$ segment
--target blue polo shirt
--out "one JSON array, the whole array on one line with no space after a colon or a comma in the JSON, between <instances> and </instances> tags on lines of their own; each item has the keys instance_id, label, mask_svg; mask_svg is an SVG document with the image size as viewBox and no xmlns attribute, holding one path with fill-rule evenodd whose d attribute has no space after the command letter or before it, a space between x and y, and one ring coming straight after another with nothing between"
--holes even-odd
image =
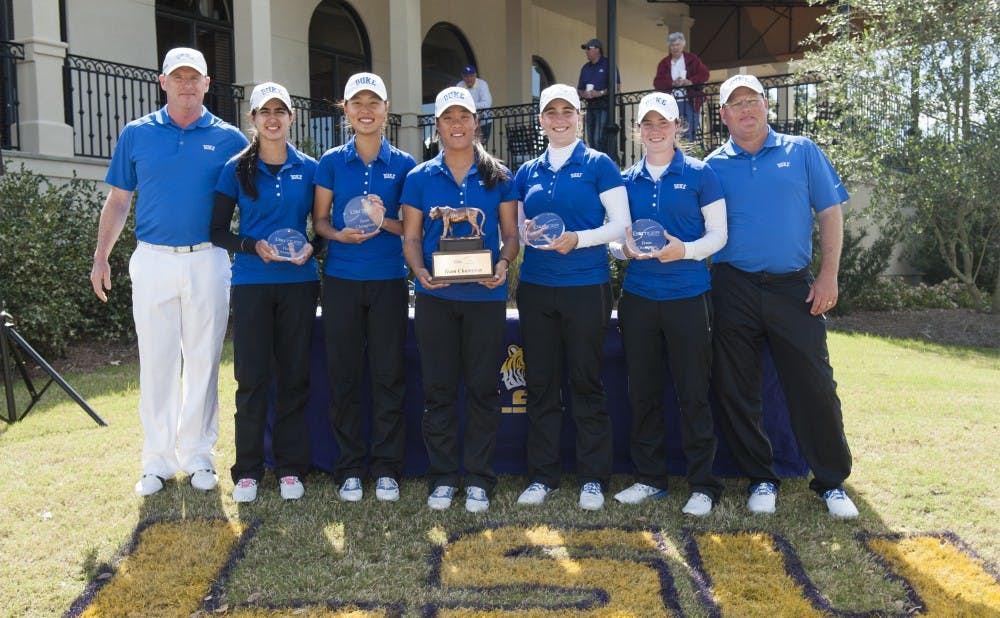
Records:
<instances>
[{"instance_id":1,"label":"blue polo shirt","mask_svg":"<svg viewBox=\"0 0 1000 618\"><path fill-rule=\"evenodd\" d=\"M788 273L807 267L812 260L812 234L814 214L847 201L849 195L832 165L816 144L807 138L776 133L769 127L768 136L759 152L753 154L739 148L731 139L704 159L720 179L727 202L728 242L714 257L712 261L729 263L742 270L751 272Z\"/></svg>"},{"instance_id":2,"label":"blue polo shirt","mask_svg":"<svg viewBox=\"0 0 1000 618\"><path fill-rule=\"evenodd\" d=\"M685 242L696 241L705 235L705 222L701 208L723 198L722 188L715 174L707 164L686 155L676 148L671 162L659 179L654 181L646 168L646 159L642 159L622 174L628 194L631 220L650 219L658 221L667 232ZM630 260L622 288L633 294L659 301L689 298L710 290L710 275L705 261L684 259L662 264L658 259Z\"/></svg>"},{"instance_id":3,"label":"blue polo shirt","mask_svg":"<svg viewBox=\"0 0 1000 618\"><path fill-rule=\"evenodd\" d=\"M555 172L549 165L548 151L520 167L514 179L527 220L545 212L554 212L562 218L567 232L598 228L605 223L606 211L600 200L601 192L623 185L620 169L606 154L587 147L583 142L578 142L569 159ZM610 280L606 244L572 250L566 256L554 251L526 246L520 273L520 280L539 285L563 287L600 284Z\"/></svg>"},{"instance_id":4,"label":"blue polo shirt","mask_svg":"<svg viewBox=\"0 0 1000 618\"><path fill-rule=\"evenodd\" d=\"M258 199L251 199L240 186L236 173L239 154L228 161L219 177L215 190L236 200L239 208L239 224L242 235L265 240L275 231L286 228L294 229L305 235L307 219L313 205L313 180L317 166L317 161L286 143L287 159L277 174L273 174L259 158L254 182L258 192ZM232 284L299 283L318 279L318 267L315 259L311 258L301 266L282 261L264 263L257 254L235 253L232 271Z\"/></svg>"},{"instance_id":5,"label":"blue polo shirt","mask_svg":"<svg viewBox=\"0 0 1000 618\"><path fill-rule=\"evenodd\" d=\"M577 89L582 90L586 90L586 84L593 84L595 90L608 90L610 69L608 57L602 55L600 59L596 63L586 62L581 68ZM608 108L608 96L605 95L594 99L586 100L587 107ZM615 83L620 83L620 75L616 72L617 79Z\"/></svg>"},{"instance_id":6,"label":"blue polo shirt","mask_svg":"<svg viewBox=\"0 0 1000 618\"><path fill-rule=\"evenodd\" d=\"M220 172L227 161L247 145L247 140L238 129L203 109L201 117L186 128L179 127L163 108L126 124L119 138L105 179L106 184L128 191L137 191L135 234L138 240L154 244L177 246L198 244L209 241L209 229L214 203L214 189Z\"/></svg>"},{"instance_id":7,"label":"blue polo shirt","mask_svg":"<svg viewBox=\"0 0 1000 618\"><path fill-rule=\"evenodd\" d=\"M481 209L487 216L482 226L484 247L491 250L493 264L499 259L500 236L499 231L499 205L504 202L517 200L517 193L512 180L501 181L491 190L486 189L474 163L461 184L457 183L444 161L443 153L439 153L436 157L417 166L408 175L402 192L401 203L423 211L423 253L425 266L430 270L432 263L432 253L438 250L439 241L443 230L443 222L430 219L429 212L434 206L473 207ZM507 301L507 283L492 290L477 283L457 283L441 289L427 290L422 287L419 280L415 280L415 292L428 294L444 299L470 301ZM451 226L452 236L459 237L471 234L471 226L466 222Z\"/></svg>"},{"instance_id":8,"label":"blue polo shirt","mask_svg":"<svg viewBox=\"0 0 1000 618\"><path fill-rule=\"evenodd\" d=\"M331 210L332 224L336 229L343 229L345 225L343 217L346 204L356 196L375 194L381 198L386 210L386 217L399 219L399 199L407 173L415 167L416 163L412 156L390 145L384 137L378 155L368 165L358 156L353 136L347 144L329 150L321 157L314 183L333 192L333 202ZM402 242L399 236L383 231L362 243L346 243L330 240L324 270L326 275L353 280L387 280L407 277L402 252Z\"/></svg>"}]
</instances>

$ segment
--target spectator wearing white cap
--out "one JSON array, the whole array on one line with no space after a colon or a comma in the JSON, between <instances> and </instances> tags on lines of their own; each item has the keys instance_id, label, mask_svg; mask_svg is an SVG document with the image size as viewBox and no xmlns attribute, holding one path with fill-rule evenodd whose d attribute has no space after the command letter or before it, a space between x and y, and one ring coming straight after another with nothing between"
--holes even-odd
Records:
<instances>
[{"instance_id":1,"label":"spectator wearing white cap","mask_svg":"<svg viewBox=\"0 0 1000 618\"><path fill-rule=\"evenodd\" d=\"M578 90L566 84L555 84L540 92L539 122L549 141L547 151L519 168L515 180L521 201L522 219L531 219L542 213L556 213L563 220L566 232L545 249L526 245L517 292L523 352L525 357L528 425L527 457L530 485L519 495L518 504L539 505L560 485L560 429L563 410L560 394L565 358L576 428L576 472L580 487L579 507L592 511L602 508L612 466L611 425L602 378L603 350L613 302L606 243L621 238L629 221L628 200L619 169L607 155L585 145L578 138L581 117Z\"/></svg>"},{"instance_id":2,"label":"spectator wearing white cap","mask_svg":"<svg viewBox=\"0 0 1000 618\"><path fill-rule=\"evenodd\" d=\"M142 475L134 490L143 497L161 491L164 481L182 471L189 474L192 486L205 491L217 487L213 448L218 436L218 368L229 312L230 263L226 251L210 243L209 232L215 184L226 161L248 144L241 131L210 113L202 104L210 82L204 55L192 48L174 48L166 53L159 82L166 95L167 105L127 124L120 135L105 180L111 187L101 213L97 242L90 279L94 293L105 302L112 282L108 257L120 235L131 208L133 191L138 190L135 213L137 246L130 260L133 308L140 362L140 393L139 412L143 428Z\"/></svg>"},{"instance_id":3,"label":"spectator wearing white cap","mask_svg":"<svg viewBox=\"0 0 1000 618\"><path fill-rule=\"evenodd\" d=\"M699 137L700 113L704 100L701 87L709 80L710 73L707 67L696 54L684 51L686 40L682 32L672 32L668 37L669 55L661 60L658 65L653 84L654 89L672 94L677 102L680 116L683 121L684 137L690 141Z\"/></svg>"},{"instance_id":4,"label":"spectator wearing white cap","mask_svg":"<svg viewBox=\"0 0 1000 618\"><path fill-rule=\"evenodd\" d=\"M402 226L399 200L406 174L416 165L413 157L390 144L385 132L389 111L388 89L380 76L363 71L348 78L341 106L354 134L348 142L323 153L315 179L313 222L317 234L329 240L321 293L330 400L329 419L339 452L333 471L340 499L352 503L363 498L362 479L369 475L375 480L376 499L391 502L399 499L398 480L402 474L405 451L405 368L404 355L409 294L401 245ZM345 219L346 207L359 196L376 208L379 227L369 233L351 227ZM372 385L370 445L364 440L361 391L366 350Z\"/></svg>"},{"instance_id":5,"label":"spectator wearing white cap","mask_svg":"<svg viewBox=\"0 0 1000 618\"><path fill-rule=\"evenodd\" d=\"M492 98L487 81L478 76L476 65L469 64L462 68L462 80L456 84L456 87L464 87L468 89L476 106L477 113L480 117L480 133L479 138L484 147L487 147L491 133L492 123L488 117L484 115L484 111L492 106Z\"/></svg>"},{"instance_id":6,"label":"spectator wearing white cap","mask_svg":"<svg viewBox=\"0 0 1000 618\"><path fill-rule=\"evenodd\" d=\"M831 515L842 518L858 516L858 510L841 486L851 471L852 459L843 428L842 413L826 343L825 313L835 306L838 296L838 273L843 234L842 205L849 196L836 172L822 151L808 138L775 133L767 123L768 104L761 82L753 75L735 75L720 86L721 119L730 131L730 139L705 159L719 177L727 201L728 244L712 258L712 292L715 314L712 386L719 406L719 420L735 459L750 480L748 508L753 513L774 513L779 479L773 467L773 450L761 423L760 370L761 345L768 343L782 384L797 445L814 474L809 486L823 498ZM821 260L817 276L811 274L813 221L818 222Z\"/></svg>"},{"instance_id":7,"label":"spectator wearing white cap","mask_svg":"<svg viewBox=\"0 0 1000 618\"><path fill-rule=\"evenodd\" d=\"M305 237L312 206L314 174L318 163L287 142L294 117L290 95L285 87L272 81L256 85L251 94L248 118L252 126L251 145L228 161L218 179L211 229L212 242L233 253L231 306L235 377L237 382L235 424L235 460L230 472L234 485L232 496L235 502L253 502L264 473L264 440L271 383L277 384L272 439L275 462L274 472L282 499L300 499L305 492L301 479L309 468L309 440L305 412L308 396L311 341L319 283L313 244L307 243L298 252L281 254L268 238L275 232L291 229ZM238 233L230 230L236 206L240 211Z\"/></svg>"},{"instance_id":8,"label":"spectator wearing white cap","mask_svg":"<svg viewBox=\"0 0 1000 618\"><path fill-rule=\"evenodd\" d=\"M421 425L428 458L428 507L435 510L448 509L463 479L460 470L464 468L465 506L468 512L486 512L497 479L494 467L496 436L501 417L496 367L505 354L504 341L507 270L518 254L516 193L509 170L489 154L476 139L477 109L468 89L452 86L438 93L435 103L436 128L441 146L439 155L415 167L407 177L401 198L404 212L404 254L416 282L415 331L420 354L425 402ZM431 262L445 228L440 218L430 218L433 207L476 208L486 217L481 223L483 246L490 251L495 274L489 281L468 283L443 283L432 280ZM460 442L457 391L460 378L465 382L465 435ZM456 238L472 234L470 223L456 222L451 226Z\"/></svg>"},{"instance_id":9,"label":"spectator wearing white cap","mask_svg":"<svg viewBox=\"0 0 1000 618\"><path fill-rule=\"evenodd\" d=\"M645 156L623 174L632 220L651 219L663 225L666 242L662 249L649 253L637 253L627 229L623 252L630 258L618 307L618 320L628 371L628 393L631 411L631 456L636 483L615 495L616 500L629 505L667 496L667 477L664 422L664 379L668 367L680 406L680 437L687 464L687 480L692 494L682 512L696 516L706 516L722 494L722 483L711 473L717 444L708 399L711 362L711 325L710 276L705 260L726 243L726 210L720 183L708 165L683 153L676 143L682 126L677 103L670 94L656 92L645 95L638 105L637 124Z\"/></svg>"},{"instance_id":10,"label":"spectator wearing white cap","mask_svg":"<svg viewBox=\"0 0 1000 618\"><path fill-rule=\"evenodd\" d=\"M603 152L609 151L605 138L605 127L607 123L609 111L609 101L608 90L610 77L610 62L603 54L603 46L600 40L595 38L581 44L581 49L585 51L587 62L581 67L577 87L577 95L586 102L586 141L590 147ZM620 84L620 76L616 68L615 74L616 84Z\"/></svg>"}]
</instances>

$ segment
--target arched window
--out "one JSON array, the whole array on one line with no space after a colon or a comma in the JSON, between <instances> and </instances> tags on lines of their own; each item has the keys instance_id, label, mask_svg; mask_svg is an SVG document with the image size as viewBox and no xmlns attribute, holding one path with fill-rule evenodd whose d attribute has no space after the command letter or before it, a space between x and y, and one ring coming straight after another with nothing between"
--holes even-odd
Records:
<instances>
[{"instance_id":1,"label":"arched window","mask_svg":"<svg viewBox=\"0 0 1000 618\"><path fill-rule=\"evenodd\" d=\"M448 23L440 22L431 27L424 39L421 50L423 67L422 80L422 103L433 104L437 93L461 80L461 70L465 65L476 64L471 48L466 38L456 26Z\"/></svg>"},{"instance_id":2,"label":"arched window","mask_svg":"<svg viewBox=\"0 0 1000 618\"><path fill-rule=\"evenodd\" d=\"M161 61L168 50L180 46L195 48L202 52L205 57L212 80L211 88L204 103L214 113L230 122L235 122L238 111L238 101L229 91L235 75L232 0L156 0L157 63Z\"/></svg>"},{"instance_id":3,"label":"arched window","mask_svg":"<svg viewBox=\"0 0 1000 618\"><path fill-rule=\"evenodd\" d=\"M532 98L538 100L541 91L555 82L554 75L550 67L546 61L538 56L532 56Z\"/></svg>"},{"instance_id":4,"label":"arched window","mask_svg":"<svg viewBox=\"0 0 1000 618\"><path fill-rule=\"evenodd\" d=\"M371 67L371 56L369 40L360 18L350 5L340 0L323 0L314 11L309 26L309 51L310 97L333 102L341 100L347 78L358 72L369 71Z\"/></svg>"}]
</instances>

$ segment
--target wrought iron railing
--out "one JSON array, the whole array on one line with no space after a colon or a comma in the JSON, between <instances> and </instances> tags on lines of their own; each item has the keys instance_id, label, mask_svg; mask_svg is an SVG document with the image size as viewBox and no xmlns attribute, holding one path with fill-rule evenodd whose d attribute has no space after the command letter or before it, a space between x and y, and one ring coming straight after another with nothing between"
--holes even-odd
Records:
<instances>
[{"instance_id":1,"label":"wrought iron railing","mask_svg":"<svg viewBox=\"0 0 1000 618\"><path fill-rule=\"evenodd\" d=\"M20 149L19 98L17 79L17 62L25 59L23 45L7 41L0 41L0 147L7 149Z\"/></svg>"},{"instance_id":2,"label":"wrought iron railing","mask_svg":"<svg viewBox=\"0 0 1000 618\"><path fill-rule=\"evenodd\" d=\"M74 128L74 155L102 158L110 158L119 135L125 124L157 109L164 103L157 70L111 62L69 54L66 59L64 81L66 122ZM223 119L238 125L239 103L244 94L242 87L213 81L205 98L206 107Z\"/></svg>"}]
</instances>

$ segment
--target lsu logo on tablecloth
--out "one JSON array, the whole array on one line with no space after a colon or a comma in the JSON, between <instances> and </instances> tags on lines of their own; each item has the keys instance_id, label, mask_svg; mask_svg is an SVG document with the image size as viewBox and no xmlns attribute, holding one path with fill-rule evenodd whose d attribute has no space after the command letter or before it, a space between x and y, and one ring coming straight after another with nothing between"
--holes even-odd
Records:
<instances>
[{"instance_id":1,"label":"lsu logo on tablecloth","mask_svg":"<svg viewBox=\"0 0 1000 618\"><path fill-rule=\"evenodd\" d=\"M501 365L499 373L503 384L507 391L506 395L509 395L509 401L505 395L502 407L502 414L520 414L526 412L525 365L522 348L516 344L510 344L507 349L507 357Z\"/></svg>"}]
</instances>

